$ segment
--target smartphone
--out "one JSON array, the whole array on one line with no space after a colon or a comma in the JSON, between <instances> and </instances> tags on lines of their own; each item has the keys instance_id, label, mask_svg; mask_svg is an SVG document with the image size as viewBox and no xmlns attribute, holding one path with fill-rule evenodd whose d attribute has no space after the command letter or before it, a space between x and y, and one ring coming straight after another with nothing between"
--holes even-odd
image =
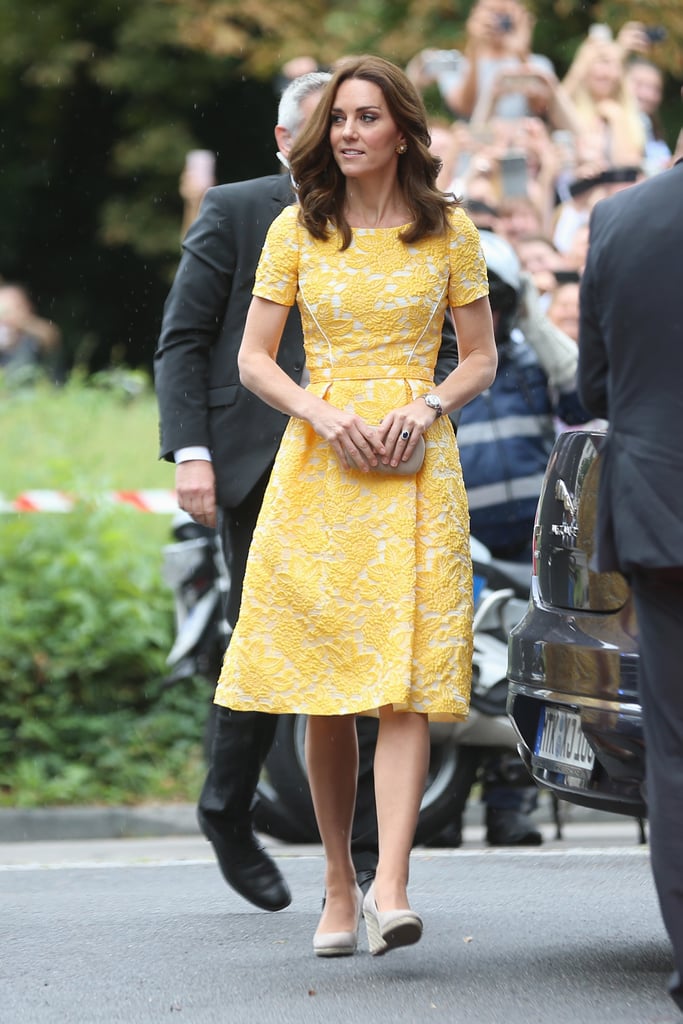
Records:
<instances>
[{"instance_id":1,"label":"smartphone","mask_svg":"<svg viewBox=\"0 0 683 1024\"><path fill-rule=\"evenodd\" d=\"M599 23L591 25L588 31L588 35L591 39L604 42L610 42L613 38L613 34L611 28L607 24Z\"/></svg>"},{"instance_id":2,"label":"smartphone","mask_svg":"<svg viewBox=\"0 0 683 1024\"><path fill-rule=\"evenodd\" d=\"M667 37L667 30L662 26L649 26L645 28L645 33L650 43L652 44L664 41Z\"/></svg>"},{"instance_id":3,"label":"smartphone","mask_svg":"<svg viewBox=\"0 0 683 1024\"><path fill-rule=\"evenodd\" d=\"M212 187L215 183L215 175L216 155L211 151L198 149L189 151L186 155L185 165L187 173L191 175L199 187L208 188Z\"/></svg>"},{"instance_id":4,"label":"smartphone","mask_svg":"<svg viewBox=\"0 0 683 1024\"><path fill-rule=\"evenodd\" d=\"M559 270L559 269L553 272L557 284L559 285L571 283L580 283L580 275L577 271L571 270Z\"/></svg>"},{"instance_id":5,"label":"smartphone","mask_svg":"<svg viewBox=\"0 0 683 1024\"><path fill-rule=\"evenodd\" d=\"M509 90L519 89L523 89L528 87L537 86L543 81L542 76L531 73L519 73L511 72L502 76L502 82Z\"/></svg>"},{"instance_id":6,"label":"smartphone","mask_svg":"<svg viewBox=\"0 0 683 1024\"><path fill-rule=\"evenodd\" d=\"M501 188L503 196L507 198L511 197L528 196L528 173L526 157L524 153L509 153L498 159L501 173Z\"/></svg>"},{"instance_id":7,"label":"smartphone","mask_svg":"<svg viewBox=\"0 0 683 1024\"><path fill-rule=\"evenodd\" d=\"M452 50L429 50L424 52L423 61L423 67L426 73L435 77L446 72L457 72L461 64L462 56L458 51Z\"/></svg>"}]
</instances>

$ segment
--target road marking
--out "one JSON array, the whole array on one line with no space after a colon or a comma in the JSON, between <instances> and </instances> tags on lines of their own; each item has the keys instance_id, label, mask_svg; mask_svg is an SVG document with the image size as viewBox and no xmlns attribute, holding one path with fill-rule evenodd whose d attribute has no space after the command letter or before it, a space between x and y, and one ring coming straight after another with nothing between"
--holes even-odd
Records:
<instances>
[{"instance_id":1,"label":"road marking","mask_svg":"<svg viewBox=\"0 0 683 1024\"><path fill-rule=\"evenodd\" d=\"M619 857L649 857L649 847L640 845L631 847L572 847L552 849L542 848L515 849L499 848L418 850L413 853L412 859L422 861L441 859L484 858L491 859L525 859ZM70 860L0 864L0 873L32 871L84 870L105 870L139 868L167 868L215 865L214 857L178 859L160 856L125 860ZM296 855L275 853L275 860L322 860L321 852L316 854Z\"/></svg>"},{"instance_id":2,"label":"road marking","mask_svg":"<svg viewBox=\"0 0 683 1024\"><path fill-rule=\"evenodd\" d=\"M211 858L204 860L178 860L161 858L157 860L150 859L138 861L66 861L43 863L39 862L20 864L0 864L0 872L43 871L68 870L102 870L137 868L147 868L215 865L215 860Z\"/></svg>"}]
</instances>

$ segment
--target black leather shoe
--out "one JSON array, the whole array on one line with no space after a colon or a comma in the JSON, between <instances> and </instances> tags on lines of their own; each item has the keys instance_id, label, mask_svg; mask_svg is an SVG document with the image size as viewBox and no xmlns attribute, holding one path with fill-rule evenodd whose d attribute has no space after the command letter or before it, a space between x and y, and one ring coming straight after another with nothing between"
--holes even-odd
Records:
<instances>
[{"instance_id":1,"label":"black leather shoe","mask_svg":"<svg viewBox=\"0 0 683 1024\"><path fill-rule=\"evenodd\" d=\"M286 908L291 902L291 893L276 864L257 840L250 823L235 829L228 837L216 827L200 809L197 816L200 828L213 847L223 876L228 884L241 896L261 909L274 912Z\"/></svg>"},{"instance_id":2,"label":"black leather shoe","mask_svg":"<svg viewBox=\"0 0 683 1024\"><path fill-rule=\"evenodd\" d=\"M364 895L368 893L367 892L375 878L375 869L359 869L356 874L357 883Z\"/></svg>"},{"instance_id":3,"label":"black leather shoe","mask_svg":"<svg viewBox=\"0 0 683 1024\"><path fill-rule=\"evenodd\" d=\"M542 833L537 829L528 814L515 810L487 808L486 817L487 830L486 837L488 844L492 846L537 846L543 843Z\"/></svg>"},{"instance_id":4,"label":"black leather shoe","mask_svg":"<svg viewBox=\"0 0 683 1024\"><path fill-rule=\"evenodd\" d=\"M424 845L429 847L448 848L459 848L462 844L462 818L459 819L444 827L439 833L428 840Z\"/></svg>"}]
</instances>

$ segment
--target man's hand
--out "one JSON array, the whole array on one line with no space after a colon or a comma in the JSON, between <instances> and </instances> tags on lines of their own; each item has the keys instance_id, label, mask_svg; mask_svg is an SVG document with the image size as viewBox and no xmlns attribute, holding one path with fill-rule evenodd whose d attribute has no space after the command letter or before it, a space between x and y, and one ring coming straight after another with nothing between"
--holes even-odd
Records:
<instances>
[{"instance_id":1,"label":"man's hand","mask_svg":"<svg viewBox=\"0 0 683 1024\"><path fill-rule=\"evenodd\" d=\"M216 527L216 502L215 473L211 462L201 459L180 462L176 467L176 490L179 507L187 513L200 524L214 528Z\"/></svg>"}]
</instances>

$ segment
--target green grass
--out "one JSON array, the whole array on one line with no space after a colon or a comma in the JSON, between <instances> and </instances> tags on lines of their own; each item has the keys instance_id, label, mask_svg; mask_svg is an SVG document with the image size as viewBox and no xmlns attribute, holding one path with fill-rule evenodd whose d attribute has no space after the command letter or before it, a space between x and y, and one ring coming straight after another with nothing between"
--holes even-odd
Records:
<instances>
[{"instance_id":1,"label":"green grass","mask_svg":"<svg viewBox=\"0 0 683 1024\"><path fill-rule=\"evenodd\" d=\"M174 466L158 460L158 424L156 400L148 377L137 373L120 381L115 377L110 387L86 385L76 377L61 389L45 384L29 388L0 391L0 427L3 449L0 495L10 501L24 491L34 489L60 490L91 501L109 490L174 489ZM169 516L140 512L140 530L168 539Z\"/></svg>"},{"instance_id":2,"label":"green grass","mask_svg":"<svg viewBox=\"0 0 683 1024\"><path fill-rule=\"evenodd\" d=\"M48 488L89 492L112 489L173 488L173 466L158 460L158 433L156 400L149 384L140 394L128 400L121 392L83 386L75 382L61 388L46 386L0 393L0 427L2 431L4 456L0 488L6 497L28 488Z\"/></svg>"}]
</instances>

